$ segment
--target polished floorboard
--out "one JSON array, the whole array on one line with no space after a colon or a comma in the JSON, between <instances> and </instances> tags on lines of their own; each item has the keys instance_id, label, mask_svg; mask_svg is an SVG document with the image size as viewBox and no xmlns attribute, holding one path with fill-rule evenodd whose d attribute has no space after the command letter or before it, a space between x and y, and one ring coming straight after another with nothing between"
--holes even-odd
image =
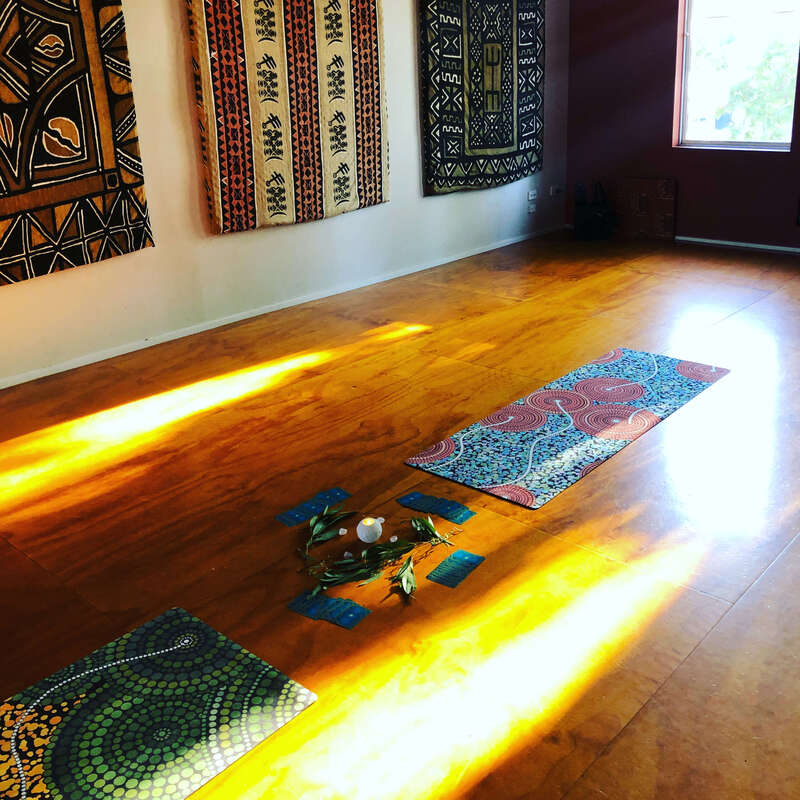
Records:
<instances>
[{"instance_id":1,"label":"polished floorboard","mask_svg":"<svg viewBox=\"0 0 800 800\"><path fill-rule=\"evenodd\" d=\"M319 702L198 793L198 798L286 798L312 800L494 798L786 800L800 797L800 594L800 448L800 263L789 256L646 244L585 244L554 239L528 242L162 345L0 392L1 695L9 696L173 606L182 606L319 694ZM403 466L403 458L619 345L729 367L732 374L536 512ZM479 513L457 533L456 544L488 558L458 590L450 590L423 579L443 552L418 565L418 597L407 605L380 584L337 591L374 610L352 633L294 615L284 605L310 584L296 569L297 533L276 523L274 515L333 485L352 492L351 507L386 518L387 533L406 534L410 515L394 499L412 489L461 500Z\"/></svg>"}]
</instances>

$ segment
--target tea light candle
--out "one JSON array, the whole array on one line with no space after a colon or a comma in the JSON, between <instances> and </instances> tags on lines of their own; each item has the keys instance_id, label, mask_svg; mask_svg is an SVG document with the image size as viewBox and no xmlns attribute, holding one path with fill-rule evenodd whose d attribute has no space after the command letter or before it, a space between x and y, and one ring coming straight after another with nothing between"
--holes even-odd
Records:
<instances>
[{"instance_id":1,"label":"tea light candle","mask_svg":"<svg viewBox=\"0 0 800 800\"><path fill-rule=\"evenodd\" d=\"M367 517L360 522L357 527L357 535L360 540L368 544L372 544L378 540L382 534L382 524L385 520L381 518L376 519L371 517Z\"/></svg>"}]
</instances>

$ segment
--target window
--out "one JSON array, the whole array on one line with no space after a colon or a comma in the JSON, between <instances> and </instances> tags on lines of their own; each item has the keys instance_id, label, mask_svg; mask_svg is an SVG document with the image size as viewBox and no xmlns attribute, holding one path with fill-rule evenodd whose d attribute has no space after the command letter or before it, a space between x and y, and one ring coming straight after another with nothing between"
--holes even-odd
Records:
<instances>
[{"instance_id":1,"label":"window","mask_svg":"<svg viewBox=\"0 0 800 800\"><path fill-rule=\"evenodd\" d=\"M685 146L789 150L791 145L800 43L800 0L684 0L683 36L679 56L679 94L676 144Z\"/></svg>"}]
</instances>

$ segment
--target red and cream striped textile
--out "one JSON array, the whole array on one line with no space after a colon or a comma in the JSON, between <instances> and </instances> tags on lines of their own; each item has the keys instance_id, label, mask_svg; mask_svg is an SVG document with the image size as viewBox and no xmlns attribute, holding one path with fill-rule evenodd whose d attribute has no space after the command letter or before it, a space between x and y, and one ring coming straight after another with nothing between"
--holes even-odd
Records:
<instances>
[{"instance_id":1,"label":"red and cream striped textile","mask_svg":"<svg viewBox=\"0 0 800 800\"><path fill-rule=\"evenodd\" d=\"M196 90L209 208L216 232L223 233L315 220L382 203L388 199L388 152L381 0L188 0Z\"/></svg>"}]
</instances>

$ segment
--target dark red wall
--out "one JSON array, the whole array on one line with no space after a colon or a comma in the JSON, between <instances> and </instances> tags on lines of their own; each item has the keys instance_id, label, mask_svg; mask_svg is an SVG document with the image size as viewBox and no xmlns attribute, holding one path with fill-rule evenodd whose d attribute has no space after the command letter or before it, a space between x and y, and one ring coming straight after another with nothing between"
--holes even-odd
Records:
<instances>
[{"instance_id":1,"label":"dark red wall","mask_svg":"<svg viewBox=\"0 0 800 800\"><path fill-rule=\"evenodd\" d=\"M599 178L613 193L616 177L675 177L678 181L677 235L796 247L800 245L800 228L797 224L800 195L800 97L795 112L794 142L790 153L691 150L672 147L672 139L679 0L571 0L571 18L568 168L570 188L579 180L588 185Z\"/></svg>"}]
</instances>

